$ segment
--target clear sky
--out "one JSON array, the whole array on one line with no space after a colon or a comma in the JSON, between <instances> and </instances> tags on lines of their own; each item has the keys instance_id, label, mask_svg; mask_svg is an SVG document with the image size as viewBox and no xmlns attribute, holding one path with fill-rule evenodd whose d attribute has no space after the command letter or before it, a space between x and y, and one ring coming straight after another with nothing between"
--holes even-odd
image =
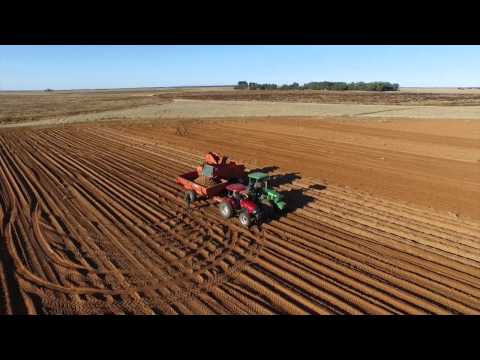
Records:
<instances>
[{"instance_id":1,"label":"clear sky","mask_svg":"<svg viewBox=\"0 0 480 360\"><path fill-rule=\"evenodd\" d=\"M366 46L362 45L348 46L270 46L266 45L238 46L203 45L181 46L159 45L153 46L43 46L0 46L0 90L72 89L209 85L230 85L242 80L261 83L265 82L280 84L296 82L302 83L312 81L385 81L396 82L403 86L480 86L480 46Z\"/></svg>"}]
</instances>

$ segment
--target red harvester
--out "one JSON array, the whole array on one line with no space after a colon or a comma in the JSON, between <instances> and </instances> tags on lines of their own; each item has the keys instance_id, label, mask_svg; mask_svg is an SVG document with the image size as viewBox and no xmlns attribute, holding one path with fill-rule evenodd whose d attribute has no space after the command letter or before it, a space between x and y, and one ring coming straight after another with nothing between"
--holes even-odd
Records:
<instances>
[{"instance_id":1,"label":"red harvester","mask_svg":"<svg viewBox=\"0 0 480 360\"><path fill-rule=\"evenodd\" d=\"M207 152L204 163L195 170L181 175L176 178L176 183L181 185L186 189L185 198L188 204L192 203L198 198L210 198L223 192L229 183L234 183L245 178L245 165L237 164L233 161L228 161L228 157L212 152Z\"/></svg>"}]
</instances>

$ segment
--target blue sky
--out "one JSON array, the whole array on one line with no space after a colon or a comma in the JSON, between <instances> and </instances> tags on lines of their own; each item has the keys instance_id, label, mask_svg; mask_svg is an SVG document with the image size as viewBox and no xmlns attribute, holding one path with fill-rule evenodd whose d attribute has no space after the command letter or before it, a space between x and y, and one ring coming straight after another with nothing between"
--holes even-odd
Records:
<instances>
[{"instance_id":1,"label":"blue sky","mask_svg":"<svg viewBox=\"0 0 480 360\"><path fill-rule=\"evenodd\" d=\"M201 45L181 46L160 45L156 46L4 46L0 46L0 90L61 89L207 85L229 85L241 80L282 84L296 81L302 83L312 81L387 81L396 82L403 86L480 86L480 46L362 46L270 46L266 45L240 46Z\"/></svg>"}]
</instances>

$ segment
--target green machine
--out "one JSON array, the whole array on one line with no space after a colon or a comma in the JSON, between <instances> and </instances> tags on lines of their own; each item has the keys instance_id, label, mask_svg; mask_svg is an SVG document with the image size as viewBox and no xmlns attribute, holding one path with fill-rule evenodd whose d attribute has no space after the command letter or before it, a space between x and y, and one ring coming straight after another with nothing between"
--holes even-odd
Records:
<instances>
[{"instance_id":1,"label":"green machine","mask_svg":"<svg viewBox=\"0 0 480 360\"><path fill-rule=\"evenodd\" d=\"M261 172L255 172L248 174L248 188L250 193L254 196L255 200L270 206L274 208L275 210L282 211L286 209L287 205L282 195L276 191L269 187L270 178L268 174Z\"/></svg>"}]
</instances>

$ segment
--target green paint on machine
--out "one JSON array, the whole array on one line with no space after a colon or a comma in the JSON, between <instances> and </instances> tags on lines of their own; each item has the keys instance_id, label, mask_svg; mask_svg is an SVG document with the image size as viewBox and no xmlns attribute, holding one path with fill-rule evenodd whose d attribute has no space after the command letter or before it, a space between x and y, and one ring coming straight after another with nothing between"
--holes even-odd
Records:
<instances>
[{"instance_id":1,"label":"green paint on machine","mask_svg":"<svg viewBox=\"0 0 480 360\"><path fill-rule=\"evenodd\" d=\"M286 209L287 205L283 197L280 193L269 187L269 180L270 178L268 174L261 172L254 172L247 175L249 180L248 187L251 192L261 201L265 201L273 205L275 209L282 211L282 210Z\"/></svg>"}]
</instances>

